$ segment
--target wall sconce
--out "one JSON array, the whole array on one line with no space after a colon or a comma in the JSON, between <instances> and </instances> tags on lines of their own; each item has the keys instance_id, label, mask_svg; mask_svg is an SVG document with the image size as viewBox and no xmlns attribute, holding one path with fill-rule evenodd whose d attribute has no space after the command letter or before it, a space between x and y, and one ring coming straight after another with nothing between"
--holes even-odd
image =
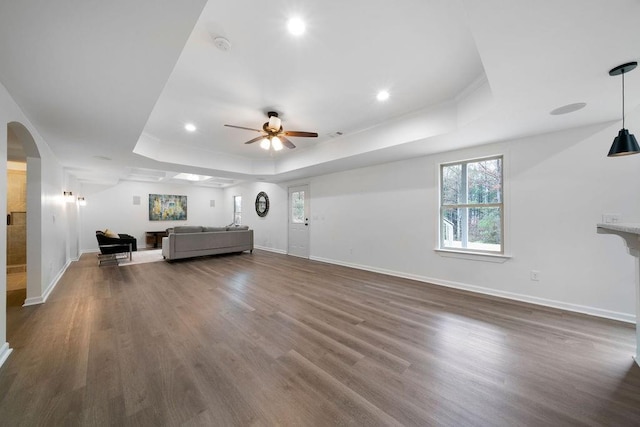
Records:
<instances>
[{"instance_id":1,"label":"wall sconce","mask_svg":"<svg viewBox=\"0 0 640 427\"><path fill-rule=\"evenodd\" d=\"M79 206L86 206L87 204L87 203L84 197L78 197L77 202Z\"/></svg>"},{"instance_id":2,"label":"wall sconce","mask_svg":"<svg viewBox=\"0 0 640 427\"><path fill-rule=\"evenodd\" d=\"M64 191L63 194L65 202L70 203L71 203L75 200L72 192L70 191Z\"/></svg>"}]
</instances>

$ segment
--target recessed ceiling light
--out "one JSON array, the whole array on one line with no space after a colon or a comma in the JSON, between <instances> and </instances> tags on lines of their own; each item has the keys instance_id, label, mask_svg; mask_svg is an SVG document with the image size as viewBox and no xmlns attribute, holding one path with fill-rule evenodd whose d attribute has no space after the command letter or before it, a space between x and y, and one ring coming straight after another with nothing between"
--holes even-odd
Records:
<instances>
[{"instance_id":1,"label":"recessed ceiling light","mask_svg":"<svg viewBox=\"0 0 640 427\"><path fill-rule=\"evenodd\" d=\"M571 113L579 110L585 107L587 103L581 102L579 103L575 103L566 105L555 109L550 112L551 115L559 115Z\"/></svg>"},{"instance_id":2,"label":"recessed ceiling light","mask_svg":"<svg viewBox=\"0 0 640 427\"><path fill-rule=\"evenodd\" d=\"M383 90L379 92L378 93L376 97L378 101L386 101L389 97L390 96L388 91L384 90Z\"/></svg>"},{"instance_id":3,"label":"recessed ceiling light","mask_svg":"<svg viewBox=\"0 0 640 427\"><path fill-rule=\"evenodd\" d=\"M304 22L298 17L294 17L290 18L287 24L288 31L293 35L297 36L301 35L305 32L306 28L306 26Z\"/></svg>"},{"instance_id":4,"label":"recessed ceiling light","mask_svg":"<svg viewBox=\"0 0 640 427\"><path fill-rule=\"evenodd\" d=\"M194 132L197 129L195 125L191 123L187 123L185 126L185 129L190 132Z\"/></svg>"}]
</instances>

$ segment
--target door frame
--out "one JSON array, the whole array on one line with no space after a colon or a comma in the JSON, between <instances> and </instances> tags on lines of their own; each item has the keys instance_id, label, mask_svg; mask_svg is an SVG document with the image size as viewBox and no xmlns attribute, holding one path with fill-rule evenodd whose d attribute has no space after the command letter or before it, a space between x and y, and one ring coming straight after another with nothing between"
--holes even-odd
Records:
<instances>
[{"instance_id":1,"label":"door frame","mask_svg":"<svg viewBox=\"0 0 640 427\"><path fill-rule=\"evenodd\" d=\"M311 240L310 225L306 225L307 233L307 255L303 256L291 254L290 247L290 240L289 240L291 228L291 218L292 214L291 197L291 190L300 187L305 187L305 209L307 216L305 217L308 224L310 224L311 197L310 196L310 183L298 183L296 184L287 186L287 255L295 256L301 258L310 259L311 255L310 244Z\"/></svg>"}]
</instances>

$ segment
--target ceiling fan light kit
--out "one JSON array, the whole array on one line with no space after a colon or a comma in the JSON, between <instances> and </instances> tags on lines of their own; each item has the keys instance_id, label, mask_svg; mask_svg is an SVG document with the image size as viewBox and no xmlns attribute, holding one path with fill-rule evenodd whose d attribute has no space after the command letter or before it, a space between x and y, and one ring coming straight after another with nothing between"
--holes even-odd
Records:
<instances>
[{"instance_id":1,"label":"ceiling fan light kit","mask_svg":"<svg viewBox=\"0 0 640 427\"><path fill-rule=\"evenodd\" d=\"M276 136L272 137L266 137L262 139L259 146L265 150L269 150L272 147L275 151L279 151L283 149L283 145L280 139Z\"/></svg>"},{"instance_id":2,"label":"ceiling fan light kit","mask_svg":"<svg viewBox=\"0 0 640 427\"><path fill-rule=\"evenodd\" d=\"M609 71L609 75L612 76L622 75L622 128L619 132L618 136L615 137L607 157L614 157L630 155L640 153L640 147L634 135L629 133L629 132L625 127L625 111L624 74L629 72L636 68L637 62L634 61L617 66Z\"/></svg>"},{"instance_id":3,"label":"ceiling fan light kit","mask_svg":"<svg viewBox=\"0 0 640 427\"><path fill-rule=\"evenodd\" d=\"M276 115L270 115L269 120L267 128L271 131L277 132L280 130L281 126L281 119Z\"/></svg>"},{"instance_id":4,"label":"ceiling fan light kit","mask_svg":"<svg viewBox=\"0 0 640 427\"><path fill-rule=\"evenodd\" d=\"M319 135L315 132L295 131L285 131L282 126L282 122L277 112L271 111L267 113L268 121L263 124L262 130L240 126L226 124L223 126L253 131L261 133L262 135L245 142L245 144L251 144L260 140L260 147L266 150L272 148L276 151L280 151L285 146L291 149L297 147L286 137L316 137Z\"/></svg>"},{"instance_id":5,"label":"ceiling fan light kit","mask_svg":"<svg viewBox=\"0 0 640 427\"><path fill-rule=\"evenodd\" d=\"M279 137L275 136L271 138L271 144L275 151L279 151L282 150L283 146L283 145Z\"/></svg>"}]
</instances>

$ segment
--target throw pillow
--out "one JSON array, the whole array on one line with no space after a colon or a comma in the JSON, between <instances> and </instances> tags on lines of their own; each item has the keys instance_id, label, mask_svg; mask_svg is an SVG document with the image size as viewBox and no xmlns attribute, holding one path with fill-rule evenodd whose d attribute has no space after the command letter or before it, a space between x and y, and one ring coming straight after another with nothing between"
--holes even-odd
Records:
<instances>
[{"instance_id":1,"label":"throw pillow","mask_svg":"<svg viewBox=\"0 0 640 427\"><path fill-rule=\"evenodd\" d=\"M119 235L116 233L108 229L106 229L104 233L105 235L105 236L113 238L119 238Z\"/></svg>"}]
</instances>

